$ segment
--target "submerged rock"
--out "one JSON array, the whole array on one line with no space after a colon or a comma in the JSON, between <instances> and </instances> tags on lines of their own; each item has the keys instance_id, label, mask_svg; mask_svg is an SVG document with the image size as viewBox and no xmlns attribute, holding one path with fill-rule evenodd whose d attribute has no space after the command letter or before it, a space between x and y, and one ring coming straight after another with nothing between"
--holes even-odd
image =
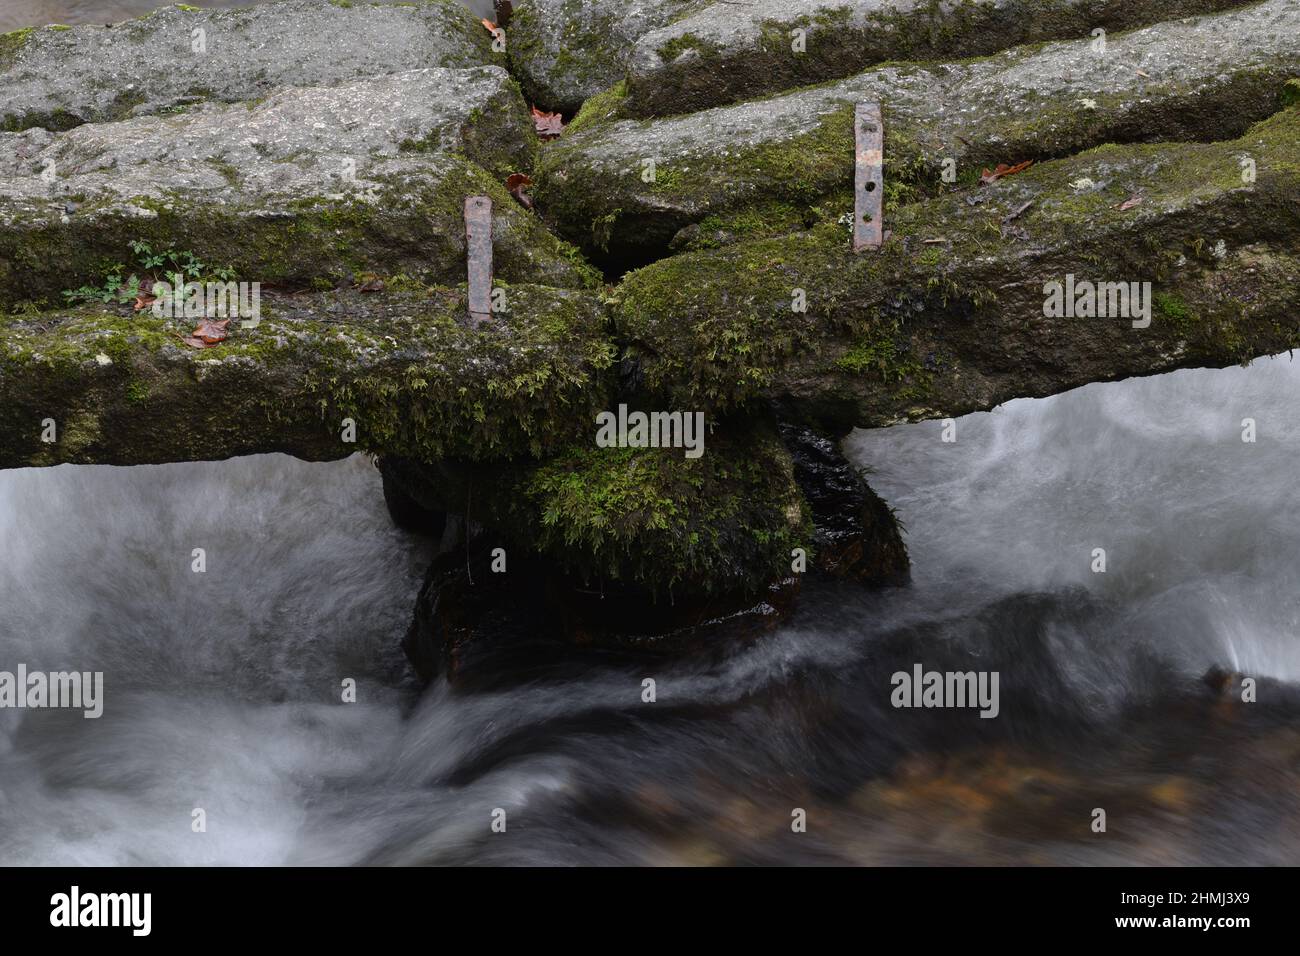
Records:
<instances>
[{"instance_id":1,"label":"submerged rock","mask_svg":"<svg viewBox=\"0 0 1300 956\"><path fill-rule=\"evenodd\" d=\"M1246 0L968 0L957 4L923 0L719 0L638 38L628 71L629 111L638 116L677 114L848 75L880 61L986 55L1019 44L1052 39L1090 36L1094 30L1120 30L1164 20L1242 5Z\"/></svg>"},{"instance_id":2,"label":"submerged rock","mask_svg":"<svg viewBox=\"0 0 1300 956\"><path fill-rule=\"evenodd\" d=\"M236 455L278 451L313 460L340 458L359 451L434 459L444 456L480 460L542 453L584 433L596 410L608 404L607 375L613 356L600 303L584 292L516 285L507 290L507 313L475 330L465 327L468 304L463 290L435 288L400 294L363 294L354 291L264 298L260 321L250 329L233 320L226 341L201 350L182 344L196 320L158 318L148 309L135 314L91 308L0 318L0 467L78 463L132 464L222 459Z\"/></svg>"},{"instance_id":3,"label":"submerged rock","mask_svg":"<svg viewBox=\"0 0 1300 956\"><path fill-rule=\"evenodd\" d=\"M659 655L724 649L738 642L752 640L777 626L789 613L799 589L795 574L773 582L758 595L738 593L673 601L657 600L645 592L607 584L595 589L560 573L545 560L515 551L503 566L494 572L489 533L471 544L439 555L431 564L417 598L413 618L402 645L410 663L424 682L442 676L461 687L472 685L480 689L545 679L548 673L571 674L574 664L651 659Z\"/></svg>"},{"instance_id":4,"label":"submerged rock","mask_svg":"<svg viewBox=\"0 0 1300 956\"><path fill-rule=\"evenodd\" d=\"M1288 81L1300 73L1300 6L1290 0L1270 1L1197 20L1172 22L1109 37L1103 54L1087 39L1020 48L980 60L884 66L842 81L767 99L654 121L593 122L543 149L535 192L540 209L562 234L596 258L639 265L673 250L704 248L801 229L847 211L841 201L853 187L853 104L878 100L884 113L886 211L929 194L974 184L984 166L1061 157L1109 142L1229 139L1277 110ZM645 175L647 158L655 163L653 178Z\"/></svg>"},{"instance_id":5,"label":"submerged rock","mask_svg":"<svg viewBox=\"0 0 1300 956\"><path fill-rule=\"evenodd\" d=\"M791 453L797 481L809 504L815 531L814 540L816 568L833 577L871 584L898 584L906 582L909 576L910 563L898 522L890 508L870 487L860 471L847 461L834 441L807 428L786 425L781 428L782 437Z\"/></svg>"},{"instance_id":6,"label":"submerged rock","mask_svg":"<svg viewBox=\"0 0 1300 956\"><path fill-rule=\"evenodd\" d=\"M387 510L394 525L403 530L435 538L441 538L446 528L448 515L444 512L425 508L403 490L399 483L385 473L382 473L382 488Z\"/></svg>"},{"instance_id":7,"label":"submerged rock","mask_svg":"<svg viewBox=\"0 0 1300 956\"><path fill-rule=\"evenodd\" d=\"M529 166L535 139L516 86L502 68L483 67L465 70L432 69L396 74L336 87L288 89L254 105L204 105L187 114L86 125L61 134L38 129L0 137L0 303L48 298L103 276L104 263L123 262L131 241L191 251L208 264L232 268L241 280L266 282L346 276L361 271L403 272L433 282L462 282L467 271L463 199L472 194L488 193L494 200L495 273L504 281L576 286L592 284L596 276L510 197L500 182L508 171Z\"/></svg>"},{"instance_id":8,"label":"submerged rock","mask_svg":"<svg viewBox=\"0 0 1300 956\"><path fill-rule=\"evenodd\" d=\"M615 320L648 389L673 407L734 408L760 398L776 402L785 419L812 422L833 431L986 409L1015 397L1044 396L1083 384L1189 366L1229 364L1300 345L1294 307L1300 296L1295 240L1300 234L1300 110L1288 109L1228 143L1106 146L1072 158L1043 164L972 191L902 206L887 224L893 233L879 252L852 254L849 227L832 223L784 237L672 257L628 275L619 289ZM1101 294L1102 309L1053 310L1051 284L1061 293L1077 280L1080 298L1089 286Z\"/></svg>"},{"instance_id":9,"label":"submerged rock","mask_svg":"<svg viewBox=\"0 0 1300 956\"><path fill-rule=\"evenodd\" d=\"M203 10L182 5L166 7L143 18L111 26L46 26L0 35L0 129L13 131L39 126L61 131L86 122L101 122L166 111L206 101L232 102L256 99L288 86L323 86L420 68L504 65L504 57L492 53L488 34L466 8L452 0L342 4L321 0L283 0L234 10Z\"/></svg>"}]
</instances>

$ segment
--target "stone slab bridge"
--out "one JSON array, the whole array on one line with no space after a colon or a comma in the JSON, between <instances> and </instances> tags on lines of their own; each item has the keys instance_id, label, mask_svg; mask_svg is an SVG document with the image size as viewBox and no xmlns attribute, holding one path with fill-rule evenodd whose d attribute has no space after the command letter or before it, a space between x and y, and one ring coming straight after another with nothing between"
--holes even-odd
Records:
<instances>
[{"instance_id":1,"label":"stone slab bridge","mask_svg":"<svg viewBox=\"0 0 1300 956\"><path fill-rule=\"evenodd\" d=\"M890 512L836 456L834 441L854 428L952 416L1098 381L1245 361L1300 345L1300 6L1292 0L977 0L959 5L869 0L518 1L502 42L451 0L354 4L289 0L263 7L209 12L175 6L112 28L52 26L0 36L0 468L209 460L269 451L323 460L365 451L379 459L395 508L459 515L571 581L682 601L757 595L789 576L797 548L816 566L868 582L897 579L908 562ZM189 279L259 283L259 321L232 321L214 343L193 342L200 315L156 313L149 285L179 270ZM854 254L854 108L879 102L884 120L884 246ZM619 407L705 415L706 451L597 444L597 415ZM494 312L485 324L468 321L466 197L491 198ZM561 137L540 143L529 107L565 113ZM828 473L851 491L828 494Z\"/></svg>"}]
</instances>

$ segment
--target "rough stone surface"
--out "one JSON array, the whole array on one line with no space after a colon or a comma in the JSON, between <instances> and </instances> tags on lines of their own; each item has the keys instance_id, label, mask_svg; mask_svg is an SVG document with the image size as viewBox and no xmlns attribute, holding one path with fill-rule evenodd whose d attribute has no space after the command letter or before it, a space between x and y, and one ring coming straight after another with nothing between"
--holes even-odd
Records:
<instances>
[{"instance_id":1,"label":"rough stone surface","mask_svg":"<svg viewBox=\"0 0 1300 956\"><path fill-rule=\"evenodd\" d=\"M466 67L504 63L504 56L492 53L488 34L465 8L452 0L340 4L322 0L283 0L277 3L231 10L204 10L178 5L114 26L41 27L0 35L0 129L19 130L37 125L57 129L162 111L207 100L231 102L255 99L287 86L327 86L360 78L431 67Z\"/></svg>"},{"instance_id":2,"label":"rough stone surface","mask_svg":"<svg viewBox=\"0 0 1300 956\"><path fill-rule=\"evenodd\" d=\"M637 116L682 113L784 89L850 75L876 62L990 54L1014 45L1052 39L1089 36L1094 29L1117 30L1238 5L1244 0L973 0L939 3L929 0L748 0L741 2L718 2L639 38L629 65L629 109ZM796 53L790 31L804 29L806 50Z\"/></svg>"},{"instance_id":3,"label":"rough stone surface","mask_svg":"<svg viewBox=\"0 0 1300 956\"><path fill-rule=\"evenodd\" d=\"M966 193L903 206L892 223L892 235L878 253L852 255L848 226L829 223L799 234L673 257L633 273L620 285L615 321L636 359L644 386L663 395L672 407L732 408L759 398L775 402L785 414L834 430L985 410L1011 398L1044 396L1090 382L1202 365L1223 365L1300 346L1296 239L1300 234L1300 110L1288 109L1228 143L1105 146L1069 159L1051 162ZM1129 318L1046 317L1047 284L1071 276L1093 282L1151 282L1154 304L1149 328L1134 328ZM1246 160L1254 164L1256 179L1248 182ZM802 289L807 312L795 310Z\"/></svg>"},{"instance_id":4,"label":"rough stone surface","mask_svg":"<svg viewBox=\"0 0 1300 956\"><path fill-rule=\"evenodd\" d=\"M308 459L340 458L360 450L430 459L445 456L479 460L535 454L586 433L596 411L608 405L607 371L613 359L602 308L588 293L515 285L507 291L508 311L497 321L470 331L465 325L468 305L463 290L432 288L400 293L339 292L267 297L255 328L232 320L227 341L199 350L181 343L197 322L95 307L0 318L0 468L75 463L131 464L221 459L235 455L280 451ZM56 442L41 441L45 419L54 420ZM344 441L344 418L355 422L355 444Z\"/></svg>"},{"instance_id":5,"label":"rough stone surface","mask_svg":"<svg viewBox=\"0 0 1300 956\"><path fill-rule=\"evenodd\" d=\"M822 567L875 581L907 560L890 512L815 434L971 411L1096 381L1193 365L1226 364L1300 345L1300 113L1295 92L1296 10L1274 0L1217 17L1110 37L1104 56L1091 49L1089 30L1238 5L1228 0L975 0L963 4L746 0L672 8L673 22L639 38L629 80L591 98L622 60L582 41L538 68L587 102L565 139L544 148L537 204L591 252L677 254L631 273L599 297L595 273L506 193L500 179L536 156L519 89L486 59L487 31L457 13L471 59L404 73L387 49L342 30L340 16L435 18L434 5L381 8L285 1L277 29L239 41L263 59L229 66L231 86L200 85L168 53L160 68L135 52L107 93L72 66L67 89L88 91L84 116L34 80L35 59L106 34L51 30L0 39L0 73L43 95L6 124L39 127L0 135L0 467L211 459L270 450L323 459L365 450L379 456L401 504L454 515L519 556L562 633L603 636L610 607L650 635L651 607L672 627L740 614L776 618L768 594L791 594L791 549L805 546ZM134 240L191 252L247 281L269 283L261 322L206 350L181 344L195 323L117 307L48 308L63 289L100 280ZM850 253L852 102L871 97L886 105L886 243L877 253ZM703 410L710 425L705 456L688 460L680 448L598 448L593 440L595 414L627 400L636 409ZM496 273L508 310L482 329L467 328L462 199L480 191L494 197ZM1150 283L1152 319L1045 315L1048 282ZM618 122L618 116L675 112L857 73L883 57L992 53L1011 43L1054 37L1076 38L958 63L885 65L845 81L674 121ZM444 634L493 630L504 592L472 585L484 556L471 553L446 592L482 618L441 617ZM267 62L297 42L314 51L289 82ZM572 0L546 28L563 31L607 4ZM1028 171L979 186L978 166L1037 159ZM666 12L631 5L619 43ZM199 14L173 10L142 22L181 30ZM788 28L807 26L809 50L791 66ZM302 32L302 11L322 14L325 41ZM421 41L418 29L391 38L402 57ZM139 69L158 84L119 96ZM513 59L525 63L527 34L517 23ZM87 70L118 54L86 47ZM945 157L956 162L957 182L938 178ZM652 184L640 179L646 156L658 162ZM423 657L458 652L447 638Z\"/></svg>"},{"instance_id":6,"label":"rough stone surface","mask_svg":"<svg viewBox=\"0 0 1300 956\"><path fill-rule=\"evenodd\" d=\"M558 681L575 666L609 666L618 662L652 664L665 655L719 656L776 628L791 610L800 590L798 576L790 574L755 595L740 593L717 596L690 595L677 590L672 600L652 600L645 593L602 580L597 588L557 572L555 563L519 549L512 550L508 574L493 573L491 551L499 539L487 532L469 547L442 553L431 563L402 646L418 675L427 682L440 674L460 689L495 690L525 683L533 687L553 676Z\"/></svg>"},{"instance_id":7,"label":"rough stone surface","mask_svg":"<svg viewBox=\"0 0 1300 956\"><path fill-rule=\"evenodd\" d=\"M542 152L536 194L542 211L564 235L598 258L645 260L675 248L705 248L766 233L776 234L816 223L829 196L853 188L852 106L866 99L884 104L886 210L929 193L971 184L984 166L1060 157L1106 142L1227 139L1275 111L1289 78L1300 75L1300 5L1290 0L1269 0L1258 5L1194 20L1168 23L1109 37L1105 55L1097 55L1090 40L1056 42L952 64L886 66L836 83L767 99L662 120L601 122L549 145ZM655 180L647 183L642 176L646 156L656 160ZM942 180L947 159L958 182L950 186Z\"/></svg>"},{"instance_id":8,"label":"rough stone surface","mask_svg":"<svg viewBox=\"0 0 1300 956\"><path fill-rule=\"evenodd\" d=\"M107 264L129 260L128 245L133 239L192 251L209 264L232 267L243 281L300 281L365 271L403 272L434 282L458 282L466 276L463 201L468 194L487 193L494 198L495 273L505 281L535 281L560 287L590 282L592 273L508 195L500 183L509 168L528 168L534 140L515 84L500 67L461 70L433 69L397 74L337 87L288 89L258 104L204 104L185 114L86 125L58 135L42 129L0 135L0 301L59 300L60 291L98 280Z\"/></svg>"},{"instance_id":9,"label":"rough stone surface","mask_svg":"<svg viewBox=\"0 0 1300 956\"><path fill-rule=\"evenodd\" d=\"M507 43L512 67L532 101L551 110L576 111L585 100L622 80L636 40L648 32L707 5L707 0L520 0L507 28Z\"/></svg>"},{"instance_id":10,"label":"rough stone surface","mask_svg":"<svg viewBox=\"0 0 1300 956\"><path fill-rule=\"evenodd\" d=\"M790 574L791 550L799 546L813 552L811 516L795 479L793 463L774 426L761 417L724 421L709 415L705 454L689 460L680 448L597 447L592 424L585 435L541 461L489 467L453 462L385 461L385 471L426 508L462 513L493 530L495 544L540 555L554 572L597 587L631 589L671 601L687 597L761 593L767 583Z\"/></svg>"},{"instance_id":11,"label":"rough stone surface","mask_svg":"<svg viewBox=\"0 0 1300 956\"><path fill-rule=\"evenodd\" d=\"M814 529L814 563L809 566L835 578L869 584L902 584L909 579L910 563L899 525L888 505L870 488L861 471L845 458L834 440L805 427L783 425L779 431L791 454L796 479L810 507Z\"/></svg>"}]
</instances>

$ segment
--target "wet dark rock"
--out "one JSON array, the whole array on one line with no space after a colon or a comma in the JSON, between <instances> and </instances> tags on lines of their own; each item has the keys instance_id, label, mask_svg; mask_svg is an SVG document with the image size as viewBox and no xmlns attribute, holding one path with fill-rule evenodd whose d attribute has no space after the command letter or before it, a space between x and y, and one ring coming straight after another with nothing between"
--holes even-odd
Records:
<instances>
[{"instance_id":1,"label":"wet dark rock","mask_svg":"<svg viewBox=\"0 0 1300 956\"><path fill-rule=\"evenodd\" d=\"M404 530L437 538L442 535L447 523L447 516L445 512L426 508L405 492L398 483L386 474L382 474L382 486L385 503L391 519L396 526Z\"/></svg>"},{"instance_id":2,"label":"wet dark rock","mask_svg":"<svg viewBox=\"0 0 1300 956\"><path fill-rule=\"evenodd\" d=\"M776 627L792 611L800 582L792 575L773 582L758 595L742 593L668 601L640 590L611 584L592 585L562 574L535 556L510 552L505 571L494 571L493 534L486 531L464 546L439 555L430 565L402 647L418 675L426 682L443 675L458 686L492 687L524 680L545 679L549 673L571 673L573 663L605 664L724 649L754 639Z\"/></svg>"},{"instance_id":3,"label":"wet dark rock","mask_svg":"<svg viewBox=\"0 0 1300 956\"><path fill-rule=\"evenodd\" d=\"M902 584L909 578L910 563L897 518L889 507L869 486L862 473L843 456L836 442L805 427L783 424L780 431L793 459L796 479L811 508L814 526L815 564L817 569L832 576L868 584Z\"/></svg>"}]
</instances>

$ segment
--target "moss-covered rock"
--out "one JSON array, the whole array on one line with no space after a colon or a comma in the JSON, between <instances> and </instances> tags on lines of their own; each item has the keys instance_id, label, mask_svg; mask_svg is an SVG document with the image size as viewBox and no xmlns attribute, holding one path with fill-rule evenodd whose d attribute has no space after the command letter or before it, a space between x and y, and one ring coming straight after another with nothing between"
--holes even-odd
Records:
<instances>
[{"instance_id":1,"label":"moss-covered rock","mask_svg":"<svg viewBox=\"0 0 1300 956\"><path fill-rule=\"evenodd\" d=\"M386 467L422 504L463 514L490 527L492 540L543 557L559 573L597 584L601 582L644 590L663 597L758 592L774 579L790 573L793 548L814 552L810 512L795 481L792 460L775 429L761 418L718 422L711 419L703 456L688 459L681 448L598 447L593 415L586 434L544 460L503 467L469 467L452 461L426 465L409 461L386 463Z\"/></svg>"},{"instance_id":2,"label":"moss-covered rock","mask_svg":"<svg viewBox=\"0 0 1300 956\"><path fill-rule=\"evenodd\" d=\"M1289 0L1271 1L1194 21L1177 21L1110 37L1103 57L1088 38L1021 48L986 58L930 65L903 64L881 67L837 83L686 116L652 121L608 120L622 108L621 88L591 101L563 138L543 149L535 194L540 208L561 233L597 259L642 263L672 250L704 248L801 229L843 214L853 182L852 106L859 101L881 101L885 119L886 215L905 202L971 185L985 166L1062 157L1107 142L1229 139L1275 111L1290 79L1300 74L1300 7ZM646 159L655 161L654 178L647 176Z\"/></svg>"},{"instance_id":3,"label":"moss-covered rock","mask_svg":"<svg viewBox=\"0 0 1300 956\"><path fill-rule=\"evenodd\" d=\"M640 36L708 5L708 0L528 0L517 4L507 27L507 42L511 66L532 101L545 108L573 113L590 97L614 85L623 78L635 42Z\"/></svg>"},{"instance_id":4,"label":"moss-covered rock","mask_svg":"<svg viewBox=\"0 0 1300 956\"><path fill-rule=\"evenodd\" d=\"M364 294L355 291L266 297L254 328L232 320L228 340L199 350L182 343L197 322L121 310L90 308L0 318L0 468L68 462L126 464L222 459L234 455L278 451L309 459L342 457L359 450L431 460L442 457L483 460L539 454L587 434L595 412L609 403L608 372L614 357L601 304L587 293L518 284L504 288L506 311L491 323L469 330L464 288ZM353 420L355 441L348 441L345 419ZM54 422L53 442L45 441L48 418Z\"/></svg>"},{"instance_id":5,"label":"moss-covered rock","mask_svg":"<svg viewBox=\"0 0 1300 956\"><path fill-rule=\"evenodd\" d=\"M615 319L646 384L676 407L735 408L757 398L778 402L787 415L833 427L865 426L986 409L1014 397L1046 395L1089 382L1191 366L1227 364L1300 345L1296 316L1300 285L1295 263L1300 220L1300 111L1291 109L1262 122L1238 140L1221 143L1110 146L1045 164L969 193L901 206L888 224L893 234L878 253L852 254L848 226L829 224L788 236L673 257L633 273L619 287ZM1149 327L1135 328L1129 318L1047 317L1048 284L1071 276L1091 282L1150 283L1156 301L1187 303L1180 310L1154 308Z\"/></svg>"},{"instance_id":6,"label":"moss-covered rock","mask_svg":"<svg viewBox=\"0 0 1300 956\"><path fill-rule=\"evenodd\" d=\"M466 275L463 199L485 192L494 199L495 273L506 281L577 287L595 283L597 275L511 198L501 183L508 171L530 166L535 139L515 83L498 67L463 70L424 69L331 88L288 89L256 104L208 105L187 114L86 125L59 135L40 129L0 137L0 303L59 299L59 291L95 281L122 259L133 240L190 250L206 262L232 267L246 281L294 283L367 271L403 272L436 283L455 283Z\"/></svg>"},{"instance_id":7,"label":"moss-covered rock","mask_svg":"<svg viewBox=\"0 0 1300 956\"><path fill-rule=\"evenodd\" d=\"M281 0L275 3L232 10L204 10L177 4L115 26L50 26L0 35L0 130L20 130L36 126L61 131L86 122L101 122L171 110L204 101L236 102L266 96L286 86L321 86L427 67L457 68L506 63L504 55L491 52L490 37L470 12L454 0L336 3L326 0Z\"/></svg>"},{"instance_id":8,"label":"moss-covered rock","mask_svg":"<svg viewBox=\"0 0 1300 956\"><path fill-rule=\"evenodd\" d=\"M1093 30L1120 30L1155 22L1242 5L1246 0L964 0L954 3L922 0L753 0L743 3L721 0L640 37L629 62L629 108L637 117L685 113L745 98L850 75L878 62L989 54L1015 45L1051 39L1091 36Z\"/></svg>"}]
</instances>

